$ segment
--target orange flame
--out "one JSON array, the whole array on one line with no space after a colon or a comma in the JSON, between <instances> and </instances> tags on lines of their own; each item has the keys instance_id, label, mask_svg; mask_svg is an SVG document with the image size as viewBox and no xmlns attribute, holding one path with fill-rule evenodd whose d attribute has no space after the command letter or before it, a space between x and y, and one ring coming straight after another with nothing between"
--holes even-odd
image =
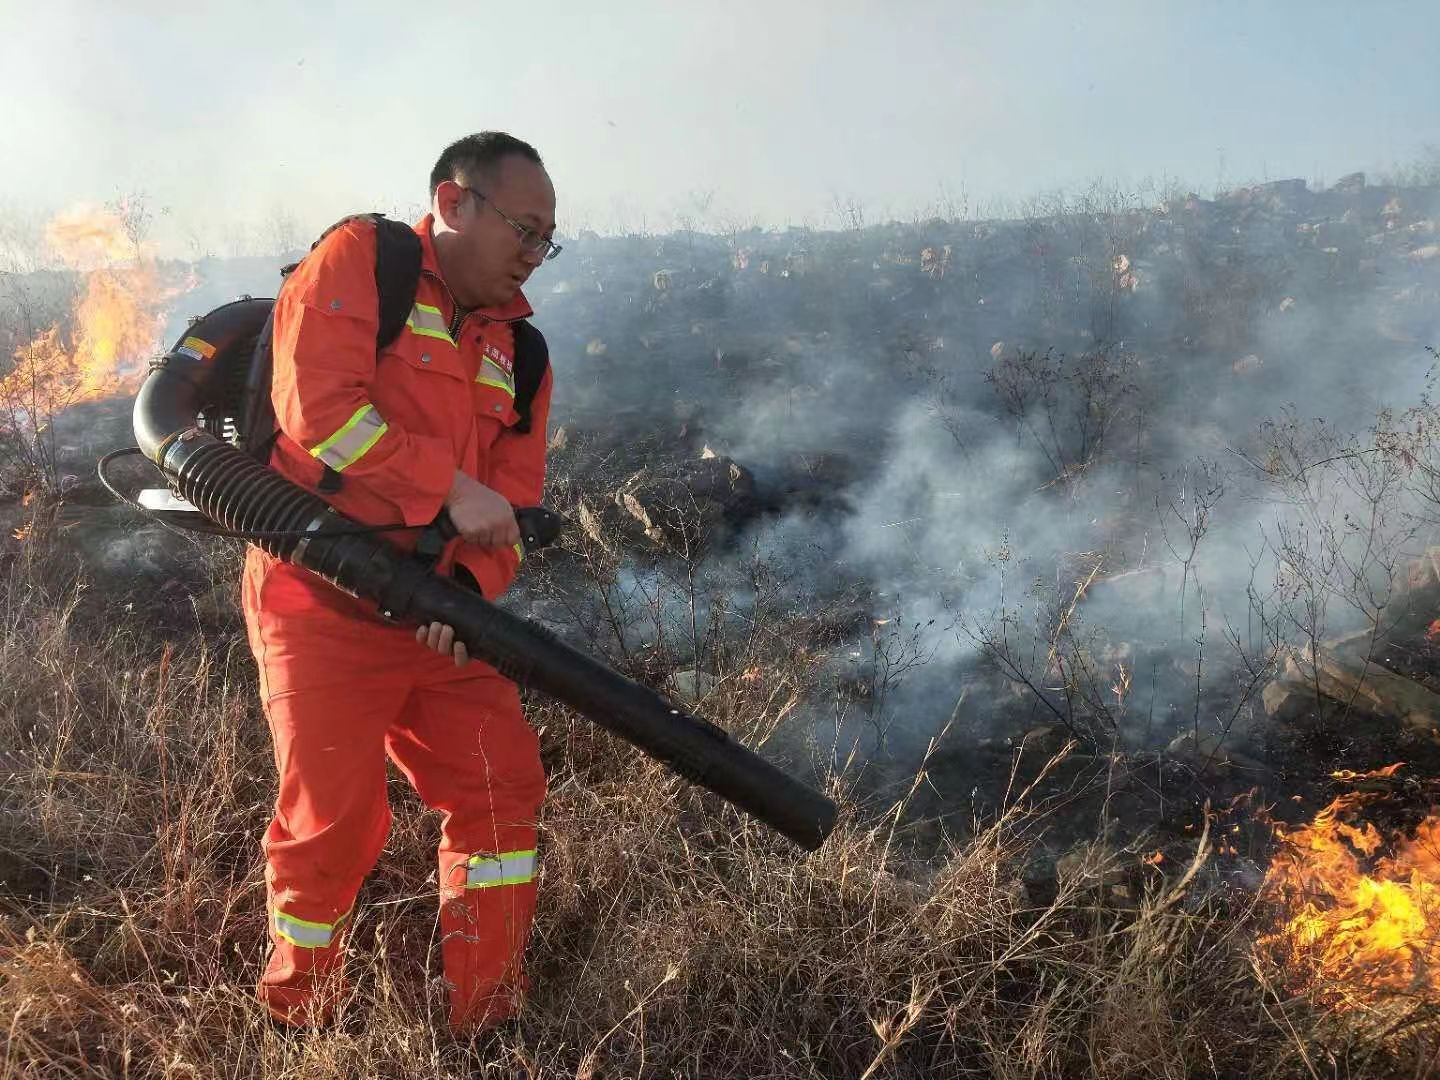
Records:
<instances>
[{"instance_id":1,"label":"orange flame","mask_svg":"<svg viewBox=\"0 0 1440 1080\"><path fill-rule=\"evenodd\" d=\"M164 304L182 290L163 287L153 260L146 260L134 238L126 233L124 222L115 212L74 210L56 217L47 225L46 236L65 261L85 273L85 292L75 308L73 328L67 339L55 325L16 350L10 371L0 378L0 422L32 439L38 438L55 415L84 398L134 392L145 373L145 358L155 347L164 329ZM114 259L130 258L128 265L113 265Z\"/></svg>"},{"instance_id":2,"label":"orange flame","mask_svg":"<svg viewBox=\"0 0 1440 1080\"><path fill-rule=\"evenodd\" d=\"M1373 792L1353 792L1339 795L1306 826L1292 830L1279 828L1280 849L1267 874L1263 894L1281 903L1288 913L1279 931L1261 938L1260 947L1281 961L1330 1004L1347 1011L1371 1007L1396 994L1433 1000L1440 994L1435 975L1440 971L1440 811L1432 812L1412 834L1387 841L1371 822L1360 819L1360 812L1377 798ZM1397 765L1367 773L1336 773L1341 780L1392 777Z\"/></svg>"},{"instance_id":3,"label":"orange flame","mask_svg":"<svg viewBox=\"0 0 1440 1080\"><path fill-rule=\"evenodd\" d=\"M56 215L45 227L46 239L60 254L65 261L79 268L94 268L127 259L137 259L140 255L137 243L127 231L121 214L111 209L97 209L84 204Z\"/></svg>"},{"instance_id":4,"label":"orange flame","mask_svg":"<svg viewBox=\"0 0 1440 1080\"><path fill-rule=\"evenodd\" d=\"M76 359L85 391L107 394L134 392L143 376L146 356L154 348L164 330L164 312L155 309L166 298L151 267L138 266L124 271L99 271L91 275L87 291L77 310Z\"/></svg>"}]
</instances>

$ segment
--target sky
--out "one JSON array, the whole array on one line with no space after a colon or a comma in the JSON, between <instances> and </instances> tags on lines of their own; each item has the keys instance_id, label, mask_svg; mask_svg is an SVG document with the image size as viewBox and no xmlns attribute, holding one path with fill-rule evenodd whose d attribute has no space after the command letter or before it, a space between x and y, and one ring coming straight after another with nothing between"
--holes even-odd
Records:
<instances>
[{"instance_id":1,"label":"sky","mask_svg":"<svg viewBox=\"0 0 1440 1080\"><path fill-rule=\"evenodd\" d=\"M0 0L0 209L38 213L139 194L157 211L159 237L169 245L241 247L284 222L306 234L356 209L411 209L425 202L428 170L449 140L486 127L511 131L539 148L558 186L561 231L663 229L688 220L706 226L836 224L839 206L862 206L866 222L948 209L1003 210L1042 192L1078 189L1097 179L1135 188L1149 179L1207 192L1244 182L1291 177L1330 183L1348 171L1403 166L1440 141L1439 3L1334 0L942 3L785 0L671 3L549 1L543 5L326 3Z\"/></svg>"}]
</instances>

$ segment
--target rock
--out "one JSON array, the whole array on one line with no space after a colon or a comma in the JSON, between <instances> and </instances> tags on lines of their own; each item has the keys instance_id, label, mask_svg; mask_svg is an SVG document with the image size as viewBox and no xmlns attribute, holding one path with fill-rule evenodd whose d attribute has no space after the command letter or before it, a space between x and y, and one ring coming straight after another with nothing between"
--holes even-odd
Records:
<instances>
[{"instance_id":1,"label":"rock","mask_svg":"<svg viewBox=\"0 0 1440 1080\"><path fill-rule=\"evenodd\" d=\"M613 554L619 550L620 540L624 534L627 519L613 503L583 496L579 499L577 516L583 532L587 537L606 551Z\"/></svg>"},{"instance_id":2,"label":"rock","mask_svg":"<svg viewBox=\"0 0 1440 1080\"><path fill-rule=\"evenodd\" d=\"M707 508L697 506L685 485L679 480L655 477L647 470L640 470L625 481L615 493L615 503L635 521L649 540L660 546L687 546L686 542L695 539L695 529L706 524Z\"/></svg>"},{"instance_id":3,"label":"rock","mask_svg":"<svg viewBox=\"0 0 1440 1080\"><path fill-rule=\"evenodd\" d=\"M1229 206L1259 206L1275 210L1287 209L1308 195L1308 187L1305 180L1297 178L1273 181L1235 189L1220 196L1218 201Z\"/></svg>"},{"instance_id":4,"label":"rock","mask_svg":"<svg viewBox=\"0 0 1440 1080\"><path fill-rule=\"evenodd\" d=\"M1317 702L1315 688L1302 679L1292 663L1289 668L1294 671L1294 675L1283 675L1266 686L1262 692L1262 705L1267 716L1276 723L1292 724L1316 708Z\"/></svg>"},{"instance_id":5,"label":"rock","mask_svg":"<svg viewBox=\"0 0 1440 1080\"><path fill-rule=\"evenodd\" d=\"M731 511L742 509L755 495L755 482L751 473L732 459L717 454L708 458L702 458L687 470L682 479L688 488L698 497L713 499L722 503Z\"/></svg>"},{"instance_id":6,"label":"rock","mask_svg":"<svg viewBox=\"0 0 1440 1080\"><path fill-rule=\"evenodd\" d=\"M927 247L921 251L920 267L923 272L932 277L943 277L949 267L952 252L951 245L946 244L940 250L933 247Z\"/></svg>"},{"instance_id":7,"label":"rock","mask_svg":"<svg viewBox=\"0 0 1440 1080\"><path fill-rule=\"evenodd\" d=\"M1440 725L1440 696L1416 682L1388 670L1366 656L1363 641L1338 648L1331 643L1324 643L1318 648L1296 653L1293 658L1302 678L1316 683L1324 696L1343 703L1353 700L1367 710L1399 720L1411 728L1422 731L1435 731ZM1369 641L1368 633L1360 636Z\"/></svg>"},{"instance_id":8,"label":"rock","mask_svg":"<svg viewBox=\"0 0 1440 1080\"><path fill-rule=\"evenodd\" d=\"M724 526L738 524L753 514L757 508L754 481L750 473L730 458L713 454L681 467L676 477L661 477L643 469L629 477L615 494L614 501L636 523L651 542L681 552L693 552L706 543Z\"/></svg>"},{"instance_id":9,"label":"rock","mask_svg":"<svg viewBox=\"0 0 1440 1080\"><path fill-rule=\"evenodd\" d=\"M688 701L697 703L713 689L717 681L716 676L700 669L688 668L671 673L669 680L675 695Z\"/></svg>"},{"instance_id":10,"label":"rock","mask_svg":"<svg viewBox=\"0 0 1440 1080\"><path fill-rule=\"evenodd\" d=\"M1341 194L1358 194L1364 191L1366 184L1366 174L1362 172L1354 172L1341 177L1330 189L1333 192Z\"/></svg>"},{"instance_id":11,"label":"rock","mask_svg":"<svg viewBox=\"0 0 1440 1080\"><path fill-rule=\"evenodd\" d=\"M1236 750L1231 744L1239 739L1228 739L1217 733L1196 735L1193 731L1176 736L1167 746L1167 752L1201 770L1208 768L1233 767L1249 771L1262 771L1264 767L1260 763Z\"/></svg>"},{"instance_id":12,"label":"rock","mask_svg":"<svg viewBox=\"0 0 1440 1080\"><path fill-rule=\"evenodd\" d=\"M1055 864L1056 875L1060 882L1079 886L1086 889L1104 889L1108 891L1124 885L1129 877L1129 869L1124 858L1102 841L1083 843L1059 858Z\"/></svg>"},{"instance_id":13,"label":"rock","mask_svg":"<svg viewBox=\"0 0 1440 1080\"><path fill-rule=\"evenodd\" d=\"M1072 738L1071 734L1060 724L1040 726L1027 731L1017 743L1025 754L1042 756L1046 761L1060 752Z\"/></svg>"}]
</instances>

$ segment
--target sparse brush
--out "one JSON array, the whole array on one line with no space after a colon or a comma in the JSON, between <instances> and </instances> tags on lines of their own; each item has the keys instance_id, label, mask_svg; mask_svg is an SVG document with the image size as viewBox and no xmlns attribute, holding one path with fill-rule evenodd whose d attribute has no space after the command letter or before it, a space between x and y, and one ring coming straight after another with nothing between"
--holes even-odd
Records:
<instances>
[{"instance_id":1,"label":"sparse brush","mask_svg":"<svg viewBox=\"0 0 1440 1080\"><path fill-rule=\"evenodd\" d=\"M803 859L781 839L552 704L532 708L552 777L544 823L541 904L529 956L536 987L520 1024L466 1044L444 1034L432 878L435 821L402 785L392 842L362 894L350 956L355 986L333 1030L295 1035L273 1027L251 995L265 940L259 840L272 793L270 751L241 628L139 607L123 617L66 564L50 536L0 584L0 880L0 1076L612 1076L797 1077L1304 1076L1296 1044L1317 1060L1325 1051L1291 1020L1278 1026L1267 992L1250 971L1247 919L1208 906L1183 870L1127 906L1111 903L1084 872L1063 878L1054 897L1037 903L1021 878L1038 821L1016 805L921 863L905 841L907 801L927 782L925 764L896 802L881 801L842 775L823 779L845 810L827 847ZM759 632L714 652L706 709L758 742L775 737L807 675L803 656ZM233 553L219 551L214 577L233 571Z\"/></svg>"}]
</instances>

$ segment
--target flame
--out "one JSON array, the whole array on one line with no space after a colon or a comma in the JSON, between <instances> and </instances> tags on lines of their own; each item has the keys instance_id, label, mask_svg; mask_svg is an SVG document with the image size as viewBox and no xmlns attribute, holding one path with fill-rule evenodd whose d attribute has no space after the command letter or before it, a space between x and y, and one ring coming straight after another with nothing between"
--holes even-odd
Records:
<instances>
[{"instance_id":1,"label":"flame","mask_svg":"<svg viewBox=\"0 0 1440 1080\"><path fill-rule=\"evenodd\" d=\"M66 262L84 275L85 289L73 312L73 326L67 337L56 324L16 350L10 371L0 378L0 423L33 440L42 435L55 415L84 398L132 393L145 374L145 359L157 345L164 328L165 304L190 283L165 288L153 259L147 259L119 213L80 208L57 216L47 225L46 238Z\"/></svg>"},{"instance_id":2,"label":"flame","mask_svg":"<svg viewBox=\"0 0 1440 1080\"><path fill-rule=\"evenodd\" d=\"M81 268L94 268L127 259L136 259L140 254L137 243L127 231L122 206L117 209L99 209L83 204L58 214L46 224L45 237L66 262Z\"/></svg>"},{"instance_id":3,"label":"flame","mask_svg":"<svg viewBox=\"0 0 1440 1080\"><path fill-rule=\"evenodd\" d=\"M1345 1011L1369 1009L1396 995L1433 1001L1440 997L1435 975L1440 969L1440 810L1433 811L1411 834L1388 839L1361 813L1379 798L1376 792L1358 791L1339 795L1307 825L1293 830L1278 827L1280 849L1267 874L1262 894L1280 902L1287 914L1281 927L1258 943L1333 1006ZM1366 773L1340 772L1334 777L1348 781L1394 777L1398 765Z\"/></svg>"},{"instance_id":4,"label":"flame","mask_svg":"<svg viewBox=\"0 0 1440 1080\"><path fill-rule=\"evenodd\" d=\"M155 309L167 297L160 286L153 268L141 266L123 271L98 271L91 275L87 291L77 310L76 357L86 392L127 393L137 388L145 369L144 359L154 347L164 329L164 312Z\"/></svg>"},{"instance_id":5,"label":"flame","mask_svg":"<svg viewBox=\"0 0 1440 1080\"><path fill-rule=\"evenodd\" d=\"M24 542L28 537L32 527L28 524L12 530L12 538L17 541Z\"/></svg>"}]
</instances>

